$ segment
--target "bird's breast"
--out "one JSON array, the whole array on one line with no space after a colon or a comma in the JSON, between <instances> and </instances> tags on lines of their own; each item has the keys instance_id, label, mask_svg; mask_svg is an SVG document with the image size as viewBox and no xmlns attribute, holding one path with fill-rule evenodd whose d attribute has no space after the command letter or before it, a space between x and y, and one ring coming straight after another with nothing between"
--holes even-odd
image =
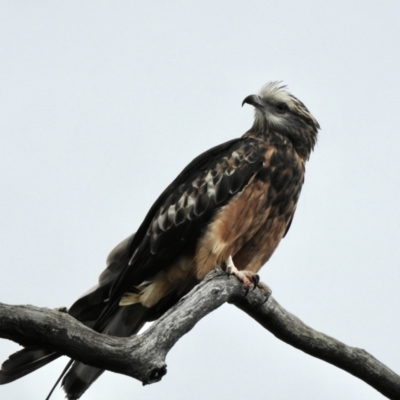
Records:
<instances>
[{"instance_id":1,"label":"bird's breast","mask_svg":"<svg viewBox=\"0 0 400 400\"><path fill-rule=\"evenodd\" d=\"M293 217L304 178L304 170L303 165L293 152L285 152L269 148L266 153L264 166L251 180L241 193L237 194L222 208L217 212L197 245L194 266L197 278L202 279L218 264L224 262L229 256L233 256L234 263L238 269L247 269L257 272L261 267L272 255L286 231L288 225Z\"/></svg>"}]
</instances>

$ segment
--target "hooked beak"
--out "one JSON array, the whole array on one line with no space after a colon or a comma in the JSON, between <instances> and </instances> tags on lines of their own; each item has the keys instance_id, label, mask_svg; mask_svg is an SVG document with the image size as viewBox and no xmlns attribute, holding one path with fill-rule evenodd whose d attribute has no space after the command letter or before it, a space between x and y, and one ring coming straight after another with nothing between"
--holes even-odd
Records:
<instances>
[{"instance_id":1,"label":"hooked beak","mask_svg":"<svg viewBox=\"0 0 400 400\"><path fill-rule=\"evenodd\" d=\"M242 103L242 108L245 103L252 105L257 108L261 108L264 107L264 106L260 97L261 96L255 95L249 95L244 99Z\"/></svg>"}]
</instances>

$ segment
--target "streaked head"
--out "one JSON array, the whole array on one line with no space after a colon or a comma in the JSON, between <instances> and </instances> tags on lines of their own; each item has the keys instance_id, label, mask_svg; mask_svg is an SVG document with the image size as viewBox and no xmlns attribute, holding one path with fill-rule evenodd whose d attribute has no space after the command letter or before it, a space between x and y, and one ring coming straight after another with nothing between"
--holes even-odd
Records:
<instances>
[{"instance_id":1,"label":"streaked head","mask_svg":"<svg viewBox=\"0 0 400 400\"><path fill-rule=\"evenodd\" d=\"M320 127L317 121L303 103L289 92L286 87L279 82L269 82L261 90L258 95L251 95L246 97L243 101L242 106L246 103L253 105L255 108L255 119L252 131L276 132L287 136L295 145L298 144L304 146L307 141L310 153L316 143L317 133Z\"/></svg>"}]
</instances>

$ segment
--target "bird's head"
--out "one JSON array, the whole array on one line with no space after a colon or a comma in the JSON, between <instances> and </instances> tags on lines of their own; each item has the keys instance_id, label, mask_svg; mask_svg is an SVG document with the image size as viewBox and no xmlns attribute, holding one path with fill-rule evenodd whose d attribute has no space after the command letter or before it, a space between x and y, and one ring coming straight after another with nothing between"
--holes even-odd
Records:
<instances>
[{"instance_id":1,"label":"bird's head","mask_svg":"<svg viewBox=\"0 0 400 400\"><path fill-rule=\"evenodd\" d=\"M317 121L302 102L294 96L288 92L287 88L279 82L270 82L264 86L258 94L247 96L243 101L242 106L246 103L255 106L255 120L251 131L267 133L271 132L276 132L285 136L290 140L298 151L307 158L315 145L318 131L320 127Z\"/></svg>"}]
</instances>

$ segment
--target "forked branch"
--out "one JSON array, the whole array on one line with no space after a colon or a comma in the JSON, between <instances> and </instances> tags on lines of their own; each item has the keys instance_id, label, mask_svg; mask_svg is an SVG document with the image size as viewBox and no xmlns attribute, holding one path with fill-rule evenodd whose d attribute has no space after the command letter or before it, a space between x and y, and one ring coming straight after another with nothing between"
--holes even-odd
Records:
<instances>
[{"instance_id":1,"label":"forked branch","mask_svg":"<svg viewBox=\"0 0 400 400\"><path fill-rule=\"evenodd\" d=\"M267 300L263 291L257 289L246 294L244 287L237 279L229 278L220 271L214 271L177 304L142 334L128 338L118 338L98 333L86 327L64 312L31 306L16 306L0 304L0 337L14 341L22 345L37 345L53 349L72 358L93 366L130 376L148 384L160 381L166 372L166 355L179 339L193 328L199 320L226 302L234 304L253 318L278 338L306 353L330 363L356 376L390 399L396 400L400 399L400 376L395 373L364 350L348 346L338 340L312 329L286 310L271 296Z\"/></svg>"}]
</instances>

